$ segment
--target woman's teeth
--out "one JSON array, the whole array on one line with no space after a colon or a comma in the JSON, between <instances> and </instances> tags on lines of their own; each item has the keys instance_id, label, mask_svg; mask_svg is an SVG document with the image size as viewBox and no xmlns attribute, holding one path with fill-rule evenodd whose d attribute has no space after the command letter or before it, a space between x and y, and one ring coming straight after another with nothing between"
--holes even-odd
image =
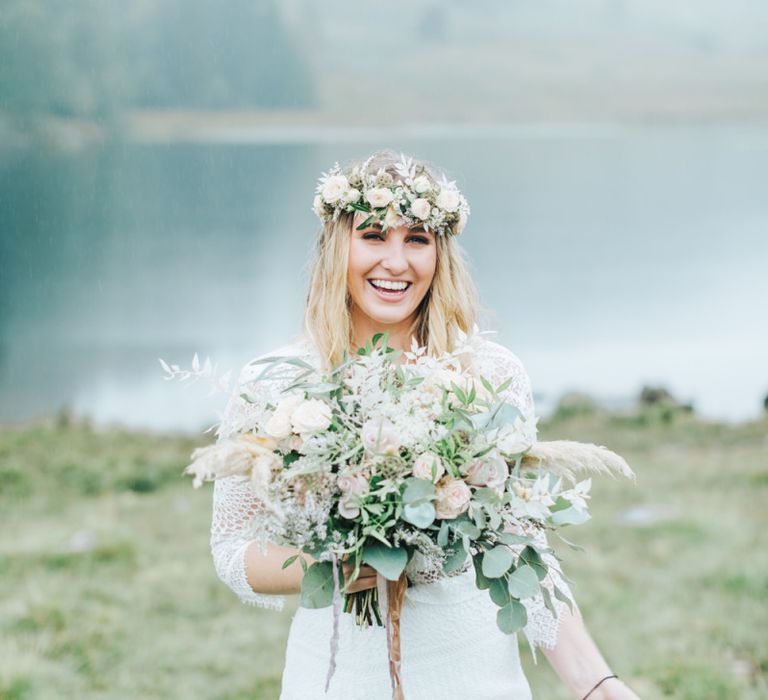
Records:
<instances>
[{"instance_id":1,"label":"woman's teeth","mask_svg":"<svg viewBox=\"0 0 768 700\"><path fill-rule=\"evenodd\" d=\"M383 292L390 293L394 292L396 293L405 291L409 287L411 283L406 281L371 280L369 280L372 286Z\"/></svg>"}]
</instances>

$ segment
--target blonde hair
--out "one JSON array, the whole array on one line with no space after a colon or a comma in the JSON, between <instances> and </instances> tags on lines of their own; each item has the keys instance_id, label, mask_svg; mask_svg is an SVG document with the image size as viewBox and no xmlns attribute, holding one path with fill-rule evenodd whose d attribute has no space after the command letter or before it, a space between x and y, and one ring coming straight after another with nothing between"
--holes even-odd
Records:
<instances>
[{"instance_id":1,"label":"blonde hair","mask_svg":"<svg viewBox=\"0 0 768 700\"><path fill-rule=\"evenodd\" d=\"M344 213L335 221L327 221L319 235L310 276L310 282L304 319L304 331L314 343L327 367L337 363L352 349L353 337L351 302L347 286L347 273L349 254L349 242L354 221L354 214ZM435 274L429 289L418 307L415 320L409 332L433 357L455 350L458 332L469 333L475 323L478 311L477 293L459 244L449 235L435 235L437 249ZM370 160L369 170L375 172L380 168L397 178L394 166L399 158L394 152L387 150L375 153ZM428 175L436 182L435 171L427 166Z\"/></svg>"}]
</instances>

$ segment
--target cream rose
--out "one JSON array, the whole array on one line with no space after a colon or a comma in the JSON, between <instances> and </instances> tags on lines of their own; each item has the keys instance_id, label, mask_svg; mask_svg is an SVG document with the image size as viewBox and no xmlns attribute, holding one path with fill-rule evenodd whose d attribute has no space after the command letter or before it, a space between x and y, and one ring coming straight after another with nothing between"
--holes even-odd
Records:
<instances>
[{"instance_id":1,"label":"cream rose","mask_svg":"<svg viewBox=\"0 0 768 700\"><path fill-rule=\"evenodd\" d=\"M413 475L417 478L428 480L436 482L440 480L445 473L445 469L439 456L431 452L426 452L419 455L414 462L412 470Z\"/></svg>"},{"instance_id":2,"label":"cream rose","mask_svg":"<svg viewBox=\"0 0 768 700\"><path fill-rule=\"evenodd\" d=\"M293 412L291 418L292 427L295 432L304 435L316 433L325 430L330 426L332 414L329 406L322 401L315 399L311 399L302 402Z\"/></svg>"},{"instance_id":3,"label":"cream rose","mask_svg":"<svg viewBox=\"0 0 768 700\"><path fill-rule=\"evenodd\" d=\"M430 205L429 201L423 198L416 198L411 204L410 208L414 215L415 216L422 220L426 220L430 214Z\"/></svg>"},{"instance_id":4,"label":"cream rose","mask_svg":"<svg viewBox=\"0 0 768 700\"><path fill-rule=\"evenodd\" d=\"M338 201L349 188L349 184L346 177L342 175L335 175L327 178L322 187L322 196L326 203L332 204Z\"/></svg>"},{"instance_id":5,"label":"cream rose","mask_svg":"<svg viewBox=\"0 0 768 700\"><path fill-rule=\"evenodd\" d=\"M421 194L428 192L431 188L431 184L429 180L426 176L422 175L416 178L413 182L413 188L416 193Z\"/></svg>"},{"instance_id":6,"label":"cream rose","mask_svg":"<svg viewBox=\"0 0 768 700\"><path fill-rule=\"evenodd\" d=\"M382 208L388 206L393 199L393 194L391 190L386 188L373 188L368 190L365 196L366 200L375 208Z\"/></svg>"},{"instance_id":7,"label":"cream rose","mask_svg":"<svg viewBox=\"0 0 768 700\"><path fill-rule=\"evenodd\" d=\"M467 465L462 470L466 477L466 481L471 485L487 487L497 489L503 488L508 477L508 468L506 463L501 457L497 456L488 455L483 458L475 460Z\"/></svg>"},{"instance_id":8,"label":"cream rose","mask_svg":"<svg viewBox=\"0 0 768 700\"><path fill-rule=\"evenodd\" d=\"M282 439L288 437L291 432L291 415L295 408L302 403L304 399L302 394L293 394L282 399L278 404L272 415L265 425L264 429L267 434L277 439Z\"/></svg>"},{"instance_id":9,"label":"cream rose","mask_svg":"<svg viewBox=\"0 0 768 700\"><path fill-rule=\"evenodd\" d=\"M347 474L343 474L338 477L337 484L340 490L345 493L361 496L366 494L369 489L369 484L368 479L361 475Z\"/></svg>"},{"instance_id":10,"label":"cream rose","mask_svg":"<svg viewBox=\"0 0 768 700\"><path fill-rule=\"evenodd\" d=\"M458 191L452 187L442 187L436 201L438 207L448 212L454 212L458 208L460 201Z\"/></svg>"},{"instance_id":11,"label":"cream rose","mask_svg":"<svg viewBox=\"0 0 768 700\"><path fill-rule=\"evenodd\" d=\"M318 194L314 197L313 204L313 210L316 215L321 216L324 214L324 207L322 195Z\"/></svg>"},{"instance_id":12,"label":"cream rose","mask_svg":"<svg viewBox=\"0 0 768 700\"><path fill-rule=\"evenodd\" d=\"M436 491L437 497L435 504L437 517L444 519L453 519L468 509L471 496L471 490L463 480L446 478L438 483Z\"/></svg>"}]
</instances>

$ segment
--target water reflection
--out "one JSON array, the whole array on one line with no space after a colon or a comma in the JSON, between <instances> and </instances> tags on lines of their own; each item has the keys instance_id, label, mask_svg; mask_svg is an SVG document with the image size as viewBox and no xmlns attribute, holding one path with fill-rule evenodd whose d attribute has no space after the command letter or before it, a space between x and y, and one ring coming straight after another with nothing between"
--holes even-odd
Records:
<instances>
[{"instance_id":1,"label":"water reflection","mask_svg":"<svg viewBox=\"0 0 768 700\"><path fill-rule=\"evenodd\" d=\"M464 239L486 306L496 312L486 321L527 364L543 409L564 389L577 388L618 400L632 396L644 381L662 382L706 414L734 418L756 415L768 384L766 369L768 283L763 272L768 254L768 205L763 191L768 175L768 128L724 127L659 127L443 133L429 141L420 133L393 133L388 140L367 143L354 136L341 142L159 145L119 144L70 156L33 151L2 165L0 313L0 421L50 413L64 403L99 420L161 428L206 426L216 419L202 387L186 391L162 382L157 356L187 363L195 351L210 354L223 366L235 366L289 338L299 328L309 258L317 223L309 209L316 176L335 161L362 155L383 143L434 160L457 178L473 209Z\"/></svg>"}]
</instances>

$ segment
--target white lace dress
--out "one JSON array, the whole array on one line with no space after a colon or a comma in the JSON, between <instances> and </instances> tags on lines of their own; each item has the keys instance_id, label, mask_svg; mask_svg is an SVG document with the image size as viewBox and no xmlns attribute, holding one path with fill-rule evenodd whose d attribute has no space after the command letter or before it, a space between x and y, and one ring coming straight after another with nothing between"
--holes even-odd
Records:
<instances>
[{"instance_id":1,"label":"white lace dress","mask_svg":"<svg viewBox=\"0 0 768 700\"><path fill-rule=\"evenodd\" d=\"M532 696L520 664L517 637L503 634L496 626L497 607L490 599L487 591L476 589L473 569L435 581L422 577L415 563L407 572L413 584L406 592L401 621L403 691L407 700L526 700ZM333 609L298 609L290 626L280 700L388 700L391 696L385 629L376 627L363 630L355 626L353 615L342 614L335 674L327 694L323 691L329 664ZM247 480L239 476L215 481L211 535L211 550L217 574L245 603L280 610L285 597L255 593L251 588L245 575L245 552L252 540L251 522L259 507ZM515 354L478 334L469 339L475 350L475 369L497 385L510 378L504 398L529 416L534 410L529 377ZM529 620L523 631L532 647L555 647L559 622L545 606L541 596L524 600ZM227 406L217 434L220 440L250 427L260 404L246 402L235 391ZM309 342L300 340L269 355L296 356L316 366L319 358ZM254 387L248 382L261 371L261 365L245 365L238 383L253 394ZM276 397L282 387L278 384L258 383L264 402ZM570 595L568 585L551 569L559 587ZM560 618L568 608L552 596ZM556 561L549 555L545 555L554 568Z\"/></svg>"}]
</instances>

